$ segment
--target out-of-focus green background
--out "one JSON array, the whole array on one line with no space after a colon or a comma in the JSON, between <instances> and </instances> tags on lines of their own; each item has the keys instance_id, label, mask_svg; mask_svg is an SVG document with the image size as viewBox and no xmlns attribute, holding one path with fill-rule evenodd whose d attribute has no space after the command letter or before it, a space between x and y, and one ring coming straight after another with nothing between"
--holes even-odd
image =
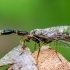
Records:
<instances>
[{"instance_id":1,"label":"out-of-focus green background","mask_svg":"<svg viewBox=\"0 0 70 70\"><path fill-rule=\"evenodd\" d=\"M70 25L70 1L68 0L0 0L0 30L3 29L14 29L23 30L30 31L34 29L41 28L45 28L53 26L64 25ZM2 57L16 46L19 44L19 41L21 37L13 34L12 35L6 36L0 36L0 58ZM59 47L58 50L69 62L70 60L70 48ZM34 42L30 41L32 42L26 44L28 45L26 46L30 47L31 50L33 50L34 46ZM0 70L4 70L8 67L6 66L4 67L0 67Z\"/></svg>"}]
</instances>

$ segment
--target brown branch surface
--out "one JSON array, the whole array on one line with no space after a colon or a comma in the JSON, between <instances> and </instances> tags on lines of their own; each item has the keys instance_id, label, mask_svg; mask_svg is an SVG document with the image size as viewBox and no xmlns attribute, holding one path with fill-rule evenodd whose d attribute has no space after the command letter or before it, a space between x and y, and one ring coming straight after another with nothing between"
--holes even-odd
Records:
<instances>
[{"instance_id":1,"label":"brown branch surface","mask_svg":"<svg viewBox=\"0 0 70 70\"><path fill-rule=\"evenodd\" d=\"M56 51L48 46L43 46L41 49L38 59L38 66L39 70L70 70L70 64L60 53L56 53ZM37 62L37 55L38 51L34 52L32 55L35 59Z\"/></svg>"},{"instance_id":2,"label":"brown branch surface","mask_svg":"<svg viewBox=\"0 0 70 70\"><path fill-rule=\"evenodd\" d=\"M7 54L2 58L0 60L0 66L9 65L7 64L12 64L12 66L7 70L70 70L70 63L59 53L57 52L56 54L56 51L48 46L43 46L41 49L38 59L38 65L36 65L37 63L36 64L37 60L37 57L38 51L34 52L31 56L31 53L29 49L30 48L26 48L23 50L22 46L24 45L19 45L16 47Z\"/></svg>"},{"instance_id":3,"label":"brown branch surface","mask_svg":"<svg viewBox=\"0 0 70 70\"><path fill-rule=\"evenodd\" d=\"M7 70L38 70L37 65L36 67L36 62L34 58L32 56L29 48L25 48L25 49L22 48L23 44L21 45L22 44L19 45L12 50L8 53L2 58L0 60L0 66L9 65L7 64L12 64L12 66Z\"/></svg>"}]
</instances>

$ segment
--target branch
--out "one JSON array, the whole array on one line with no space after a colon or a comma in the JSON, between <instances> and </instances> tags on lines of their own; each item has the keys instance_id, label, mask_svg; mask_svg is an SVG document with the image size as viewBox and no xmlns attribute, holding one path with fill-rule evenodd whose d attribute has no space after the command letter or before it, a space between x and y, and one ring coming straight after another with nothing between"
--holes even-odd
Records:
<instances>
[{"instance_id":1,"label":"branch","mask_svg":"<svg viewBox=\"0 0 70 70\"><path fill-rule=\"evenodd\" d=\"M38 70L38 68L37 68L35 59L31 56L31 52L30 52L29 48L25 48L23 51L22 45L19 45L16 47L2 58L0 60L0 66L9 65L7 64L12 64L12 66L7 70Z\"/></svg>"},{"instance_id":2,"label":"branch","mask_svg":"<svg viewBox=\"0 0 70 70\"><path fill-rule=\"evenodd\" d=\"M70 70L70 63L59 53L55 53L57 52L53 49L47 46L43 46L41 49L38 59L38 65L36 64L37 60L37 57L38 51L35 51L31 56L31 53L29 49L30 48L25 48L23 51L22 45L19 45L16 47L2 58L0 60L0 66L9 65L7 64L12 64L12 66L7 70Z\"/></svg>"},{"instance_id":3,"label":"branch","mask_svg":"<svg viewBox=\"0 0 70 70\"><path fill-rule=\"evenodd\" d=\"M59 53L57 52L56 54L56 51L48 46L43 46L41 49L38 60L38 69L41 70L70 70L70 63ZM36 62L37 60L37 56L36 58L38 51L35 52L31 55L35 58Z\"/></svg>"}]
</instances>

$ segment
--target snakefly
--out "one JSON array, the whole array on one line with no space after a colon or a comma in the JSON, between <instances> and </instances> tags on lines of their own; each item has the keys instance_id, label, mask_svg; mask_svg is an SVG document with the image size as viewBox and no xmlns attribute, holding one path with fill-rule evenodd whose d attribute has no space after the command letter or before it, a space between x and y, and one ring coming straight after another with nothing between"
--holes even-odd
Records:
<instances>
[{"instance_id":1,"label":"snakefly","mask_svg":"<svg viewBox=\"0 0 70 70\"><path fill-rule=\"evenodd\" d=\"M13 33L16 34L20 36L22 36L26 38L25 41L28 42L31 40L32 40L38 44L39 48L38 54L37 57L38 58L40 50L40 42L44 43L45 45L45 43L48 44L54 41L58 42L57 41L65 42L63 41L70 42L70 26L55 26L57 27L53 27L42 29L35 29L29 32L25 31L16 30L6 29L0 31L0 35L8 35Z\"/></svg>"}]
</instances>

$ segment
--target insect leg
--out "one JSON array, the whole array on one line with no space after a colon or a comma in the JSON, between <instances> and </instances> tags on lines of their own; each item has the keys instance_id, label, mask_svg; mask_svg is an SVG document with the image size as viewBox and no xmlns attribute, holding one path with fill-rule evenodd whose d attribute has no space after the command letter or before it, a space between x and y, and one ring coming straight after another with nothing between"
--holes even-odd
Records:
<instances>
[{"instance_id":1,"label":"insect leg","mask_svg":"<svg viewBox=\"0 0 70 70\"><path fill-rule=\"evenodd\" d=\"M58 40L56 40L56 50L55 48L56 52L57 54L58 46Z\"/></svg>"},{"instance_id":2,"label":"insect leg","mask_svg":"<svg viewBox=\"0 0 70 70\"><path fill-rule=\"evenodd\" d=\"M30 42L30 38L31 37L27 36L26 37L24 40L23 49L26 47L26 42Z\"/></svg>"},{"instance_id":3,"label":"insect leg","mask_svg":"<svg viewBox=\"0 0 70 70\"><path fill-rule=\"evenodd\" d=\"M61 62L62 62L62 61L57 53L58 47L58 40L56 40L56 47L55 51L57 55L57 56Z\"/></svg>"},{"instance_id":4,"label":"insect leg","mask_svg":"<svg viewBox=\"0 0 70 70\"><path fill-rule=\"evenodd\" d=\"M26 46L26 40L25 38L24 43L22 47L24 50Z\"/></svg>"},{"instance_id":5,"label":"insect leg","mask_svg":"<svg viewBox=\"0 0 70 70\"><path fill-rule=\"evenodd\" d=\"M23 50L26 46L25 41L23 41L23 37L22 36L19 43L22 45Z\"/></svg>"},{"instance_id":6,"label":"insect leg","mask_svg":"<svg viewBox=\"0 0 70 70\"><path fill-rule=\"evenodd\" d=\"M20 41L20 45L21 44L23 49L25 49L26 45L26 39L23 40L23 37L21 37Z\"/></svg>"},{"instance_id":7,"label":"insect leg","mask_svg":"<svg viewBox=\"0 0 70 70\"><path fill-rule=\"evenodd\" d=\"M36 42L37 43L39 48L37 56L37 65L38 63L38 59L40 51L40 45L41 39L37 37L33 36L32 40ZM36 48L36 47L35 46L35 48Z\"/></svg>"},{"instance_id":8,"label":"insect leg","mask_svg":"<svg viewBox=\"0 0 70 70\"><path fill-rule=\"evenodd\" d=\"M23 49L25 49L26 45L26 42L29 42L29 39L25 38L27 39L24 39L24 42L23 39L23 37L21 37L20 41L20 45L21 44ZM21 43L23 42L23 44Z\"/></svg>"},{"instance_id":9,"label":"insect leg","mask_svg":"<svg viewBox=\"0 0 70 70\"><path fill-rule=\"evenodd\" d=\"M41 43L38 43L39 51L38 49L37 60L37 65L38 63L38 59L40 51L40 47L41 49L40 44Z\"/></svg>"},{"instance_id":10,"label":"insect leg","mask_svg":"<svg viewBox=\"0 0 70 70\"><path fill-rule=\"evenodd\" d=\"M34 52L36 49L36 41L35 43Z\"/></svg>"}]
</instances>

